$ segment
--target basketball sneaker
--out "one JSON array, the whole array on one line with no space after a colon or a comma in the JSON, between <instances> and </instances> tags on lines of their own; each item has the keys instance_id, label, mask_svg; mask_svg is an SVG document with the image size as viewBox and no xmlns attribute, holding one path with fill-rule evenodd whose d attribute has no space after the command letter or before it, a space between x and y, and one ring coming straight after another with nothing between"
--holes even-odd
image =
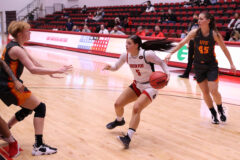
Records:
<instances>
[{"instance_id":1,"label":"basketball sneaker","mask_svg":"<svg viewBox=\"0 0 240 160\"><path fill-rule=\"evenodd\" d=\"M227 122L225 121L227 120L225 112L226 108L224 107L220 107L222 108L218 108L218 112L220 116L220 120L223 122Z\"/></svg>"},{"instance_id":2,"label":"basketball sneaker","mask_svg":"<svg viewBox=\"0 0 240 160\"><path fill-rule=\"evenodd\" d=\"M219 124L219 121L217 117L212 116L212 124Z\"/></svg>"},{"instance_id":3,"label":"basketball sneaker","mask_svg":"<svg viewBox=\"0 0 240 160\"><path fill-rule=\"evenodd\" d=\"M57 153L57 148L54 148L49 146L45 144L43 144L38 147L37 146L35 143L33 146L32 154L33 156L48 155Z\"/></svg>"},{"instance_id":4,"label":"basketball sneaker","mask_svg":"<svg viewBox=\"0 0 240 160\"><path fill-rule=\"evenodd\" d=\"M127 135L125 136L121 137L123 136L119 136L117 137L123 145L125 149L128 149L129 147L129 145L131 141L130 137Z\"/></svg>"},{"instance_id":5,"label":"basketball sneaker","mask_svg":"<svg viewBox=\"0 0 240 160\"><path fill-rule=\"evenodd\" d=\"M179 75L178 77L183 78L189 78L189 75L185 74L181 74L183 75Z\"/></svg>"},{"instance_id":6,"label":"basketball sneaker","mask_svg":"<svg viewBox=\"0 0 240 160\"><path fill-rule=\"evenodd\" d=\"M15 142L9 143L9 149L8 153L9 151L9 156L10 158L14 158L17 157L20 153L20 147L17 141L15 139Z\"/></svg>"},{"instance_id":7,"label":"basketball sneaker","mask_svg":"<svg viewBox=\"0 0 240 160\"><path fill-rule=\"evenodd\" d=\"M125 124L125 121L123 117L122 121L117 121L117 119L115 119L115 121L108 123L106 126L107 129L112 129L118 126L121 126Z\"/></svg>"}]
</instances>

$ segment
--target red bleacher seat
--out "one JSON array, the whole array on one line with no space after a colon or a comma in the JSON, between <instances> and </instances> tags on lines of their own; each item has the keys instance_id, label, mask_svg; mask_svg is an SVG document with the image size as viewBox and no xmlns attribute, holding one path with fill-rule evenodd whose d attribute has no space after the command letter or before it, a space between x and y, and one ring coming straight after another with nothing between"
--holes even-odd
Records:
<instances>
[{"instance_id":1,"label":"red bleacher seat","mask_svg":"<svg viewBox=\"0 0 240 160\"><path fill-rule=\"evenodd\" d=\"M118 16L123 17L129 17L133 23L132 28L121 29L128 34L135 33L138 26L142 25L146 28L152 30L155 25L158 24L163 29L163 33L167 34L170 36L175 36L180 37L182 30L186 30L190 21L192 21L192 15L195 13L199 14L201 12L207 10L212 14L213 14L217 23L217 26L223 35L227 34L221 31L226 29L228 24L232 17L233 13L238 12L240 15L240 11L237 7L237 4L239 4L240 0L224 0L220 0L216 5L202 6L196 6L187 8L183 8L184 2L179 3L179 2L174 3L171 1L165 4L161 3L155 3L154 5L157 12L151 13L145 13L144 11L142 15L138 14L130 14L140 12L142 7L146 7L143 5L132 5L110 6L104 6L105 14L104 19L100 22L87 23L91 27L92 31L96 29L97 26L103 23L107 26L114 18ZM36 21L31 22L31 25L36 28L52 29L53 28L65 29L65 23L67 22L67 18L62 18L63 12L59 11L52 14L53 15L48 15L44 18L40 18ZM169 8L173 9L178 18L179 22L175 24L169 23L157 23L159 17L159 11L163 9L166 13ZM67 8L63 10L66 10L74 22L74 23L80 26L84 25L84 20L87 18L88 14L83 14L80 12L81 8ZM98 7L88 7L88 12L95 12ZM42 25L46 23L48 25Z\"/></svg>"},{"instance_id":2,"label":"red bleacher seat","mask_svg":"<svg viewBox=\"0 0 240 160\"><path fill-rule=\"evenodd\" d=\"M226 35L226 31L219 31L222 36L225 37Z\"/></svg>"},{"instance_id":3,"label":"red bleacher seat","mask_svg":"<svg viewBox=\"0 0 240 160\"><path fill-rule=\"evenodd\" d=\"M176 33L177 37L180 37L183 32L181 31L183 30L177 30Z\"/></svg>"},{"instance_id":4,"label":"red bleacher seat","mask_svg":"<svg viewBox=\"0 0 240 160\"><path fill-rule=\"evenodd\" d=\"M176 34L174 29L170 29L168 33L168 37L169 36L173 37L174 36L175 38Z\"/></svg>"}]
</instances>

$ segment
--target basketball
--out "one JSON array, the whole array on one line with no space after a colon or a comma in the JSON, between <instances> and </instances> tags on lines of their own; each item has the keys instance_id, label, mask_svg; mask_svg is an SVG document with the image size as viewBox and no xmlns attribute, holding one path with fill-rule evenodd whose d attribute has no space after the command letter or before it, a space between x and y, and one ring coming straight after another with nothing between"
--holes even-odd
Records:
<instances>
[{"instance_id":1,"label":"basketball","mask_svg":"<svg viewBox=\"0 0 240 160\"><path fill-rule=\"evenodd\" d=\"M153 72L150 77L149 82L150 80L150 84L153 88L157 89L160 89L166 86L167 82L167 74L160 71L155 71L157 72Z\"/></svg>"}]
</instances>

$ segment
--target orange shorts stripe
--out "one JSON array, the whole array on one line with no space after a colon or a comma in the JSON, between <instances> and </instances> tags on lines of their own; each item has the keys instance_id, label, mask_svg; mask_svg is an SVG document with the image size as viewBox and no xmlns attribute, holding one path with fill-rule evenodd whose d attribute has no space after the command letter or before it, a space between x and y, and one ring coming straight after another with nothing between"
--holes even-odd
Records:
<instances>
[{"instance_id":1,"label":"orange shorts stripe","mask_svg":"<svg viewBox=\"0 0 240 160\"><path fill-rule=\"evenodd\" d=\"M9 87L12 94L17 98L18 104L20 106L25 103L25 102L31 95L31 91L28 91L20 92L15 89L14 84L13 82L9 82L8 84L8 88Z\"/></svg>"},{"instance_id":2,"label":"orange shorts stripe","mask_svg":"<svg viewBox=\"0 0 240 160\"><path fill-rule=\"evenodd\" d=\"M216 80L213 81L215 82L219 82L219 75Z\"/></svg>"}]
</instances>

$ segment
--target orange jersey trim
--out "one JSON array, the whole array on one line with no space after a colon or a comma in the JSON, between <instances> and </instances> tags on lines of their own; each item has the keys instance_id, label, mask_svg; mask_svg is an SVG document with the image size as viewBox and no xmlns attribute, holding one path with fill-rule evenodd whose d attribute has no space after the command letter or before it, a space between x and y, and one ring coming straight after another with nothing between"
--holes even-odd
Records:
<instances>
[{"instance_id":1,"label":"orange jersey trim","mask_svg":"<svg viewBox=\"0 0 240 160\"><path fill-rule=\"evenodd\" d=\"M16 96L14 97L16 97L18 101L18 105L20 106L25 103L25 102L31 95L31 91L28 91L20 92L15 89L14 84L13 82L8 82L8 87L9 87L12 94Z\"/></svg>"}]
</instances>

